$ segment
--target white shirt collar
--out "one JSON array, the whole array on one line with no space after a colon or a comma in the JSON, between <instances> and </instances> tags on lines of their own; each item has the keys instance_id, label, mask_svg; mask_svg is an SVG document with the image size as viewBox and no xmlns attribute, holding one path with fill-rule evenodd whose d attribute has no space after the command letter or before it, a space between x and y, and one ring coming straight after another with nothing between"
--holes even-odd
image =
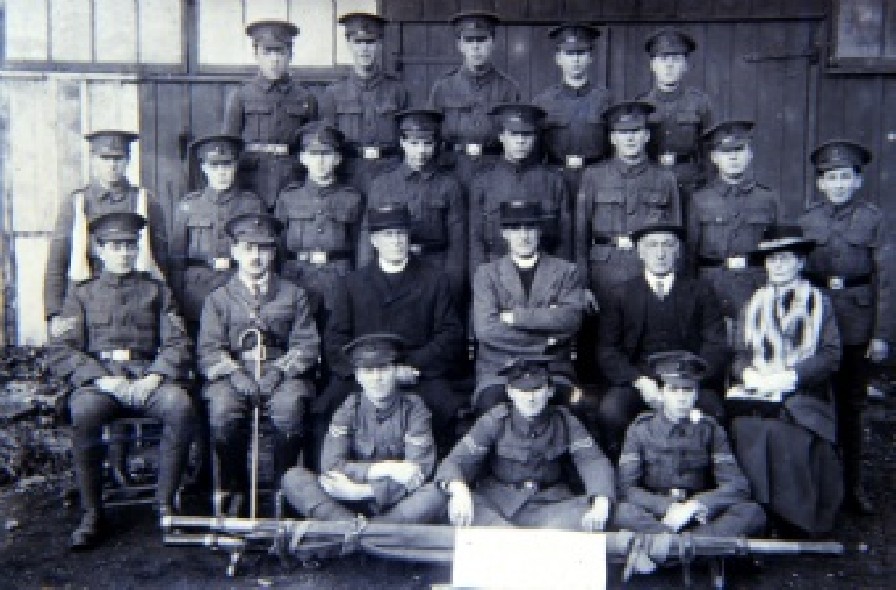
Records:
<instances>
[{"instance_id":1,"label":"white shirt collar","mask_svg":"<svg viewBox=\"0 0 896 590\"><path fill-rule=\"evenodd\" d=\"M675 273L671 272L664 276L655 275L646 270L645 270L644 275L647 282L651 289L657 294L660 285L663 285L663 291L664 295L669 293L674 282L675 277Z\"/></svg>"},{"instance_id":2,"label":"white shirt collar","mask_svg":"<svg viewBox=\"0 0 896 590\"><path fill-rule=\"evenodd\" d=\"M389 274L393 274L401 272L405 269L408 263L409 258L405 258L402 262L396 264L380 259L378 261L380 267L383 272Z\"/></svg>"}]
</instances>

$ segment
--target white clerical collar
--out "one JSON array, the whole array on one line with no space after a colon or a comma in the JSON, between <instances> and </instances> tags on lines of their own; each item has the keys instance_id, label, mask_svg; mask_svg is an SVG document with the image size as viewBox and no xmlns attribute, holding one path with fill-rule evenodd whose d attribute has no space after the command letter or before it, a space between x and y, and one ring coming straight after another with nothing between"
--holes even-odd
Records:
<instances>
[{"instance_id":1,"label":"white clerical collar","mask_svg":"<svg viewBox=\"0 0 896 590\"><path fill-rule=\"evenodd\" d=\"M652 290L655 292L659 292L659 286L662 285L662 293L665 295L669 293L675 278L675 274L671 272L664 276L656 275L646 270L645 271L645 278Z\"/></svg>"},{"instance_id":2,"label":"white clerical collar","mask_svg":"<svg viewBox=\"0 0 896 590\"><path fill-rule=\"evenodd\" d=\"M511 255L511 259L516 267L523 269L530 269L535 267L539 261L539 257L538 252L532 256L526 258L518 257Z\"/></svg>"},{"instance_id":3,"label":"white clerical collar","mask_svg":"<svg viewBox=\"0 0 896 590\"><path fill-rule=\"evenodd\" d=\"M389 274L393 274L401 272L405 269L410 258L406 258L398 263L391 262L380 259L378 261L379 266L383 272Z\"/></svg>"}]
</instances>

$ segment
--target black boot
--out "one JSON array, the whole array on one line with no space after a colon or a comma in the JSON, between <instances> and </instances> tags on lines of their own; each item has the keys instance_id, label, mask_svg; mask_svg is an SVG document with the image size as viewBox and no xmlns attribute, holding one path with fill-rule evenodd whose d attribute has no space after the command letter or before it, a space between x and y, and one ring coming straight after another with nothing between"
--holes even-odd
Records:
<instances>
[{"instance_id":1,"label":"black boot","mask_svg":"<svg viewBox=\"0 0 896 590\"><path fill-rule=\"evenodd\" d=\"M87 510L83 515L78 527L73 531L70 541L70 548L77 551L92 548L100 542L105 532L105 520L101 511L91 510Z\"/></svg>"},{"instance_id":2,"label":"black boot","mask_svg":"<svg viewBox=\"0 0 896 590\"><path fill-rule=\"evenodd\" d=\"M84 456L77 457L75 461L75 470L83 513L82 520L71 536L70 547L74 550L81 550L93 547L100 541L105 528L104 518L102 508L102 486L100 464L101 458L94 448Z\"/></svg>"}]
</instances>

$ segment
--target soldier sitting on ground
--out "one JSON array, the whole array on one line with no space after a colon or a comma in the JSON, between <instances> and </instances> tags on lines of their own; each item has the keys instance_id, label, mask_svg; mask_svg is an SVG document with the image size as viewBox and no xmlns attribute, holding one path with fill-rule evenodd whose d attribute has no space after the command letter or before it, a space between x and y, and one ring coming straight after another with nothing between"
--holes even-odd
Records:
<instances>
[{"instance_id":1,"label":"soldier sitting on ground","mask_svg":"<svg viewBox=\"0 0 896 590\"><path fill-rule=\"evenodd\" d=\"M244 500L249 416L252 405L265 403L275 430L273 460L275 473L279 475L295 464L300 451L305 399L312 395L313 387L306 373L318 360L320 341L304 291L292 283L277 276L273 271L280 224L272 216L245 213L227 223L227 231L233 242L229 253L236 263L237 271L228 283L209 294L203 309L198 342L199 370L209 382L203 393L208 405L212 441L220 468L219 486L231 499L225 511L234 515L239 514ZM255 374L254 359L260 346L264 348L260 379ZM259 332L262 342L256 341Z\"/></svg>"},{"instance_id":2,"label":"soldier sitting on ground","mask_svg":"<svg viewBox=\"0 0 896 590\"><path fill-rule=\"evenodd\" d=\"M350 394L334 414L323 444L320 476L298 465L284 474L282 485L287 500L300 514L308 518L331 520L350 519L360 512L376 521L400 523L430 523L442 512L444 503L441 494L433 484L424 485L435 467L436 453L429 411L418 395L398 388L399 362L403 340L394 334L369 334L355 339L344 348L354 367L354 374L362 392Z\"/></svg>"},{"instance_id":3,"label":"soldier sitting on ground","mask_svg":"<svg viewBox=\"0 0 896 590\"><path fill-rule=\"evenodd\" d=\"M676 533L686 530L698 535L728 537L749 536L760 532L765 522L764 512L758 504L751 502L749 484L732 454L724 427L694 407L701 377L708 367L704 360L686 351L670 351L652 356L647 360L652 372L663 382L660 409L640 415L628 429L617 471L620 500L615 512L615 523L619 528L644 533ZM647 573L656 568L648 556L650 547L643 547L641 555L634 555L635 572Z\"/></svg>"},{"instance_id":4,"label":"soldier sitting on ground","mask_svg":"<svg viewBox=\"0 0 896 590\"><path fill-rule=\"evenodd\" d=\"M101 215L92 221L89 228L94 242L93 251L103 266L98 275L71 287L59 315L59 334L49 345L49 365L58 376L67 380L74 388L69 403L73 432L73 460L83 513L81 522L70 538L72 549L83 549L97 544L104 532L101 472L103 448L100 441L102 425L117 417L130 414L146 414L160 420L163 426L160 448L160 465L156 503L160 516L171 515L174 497L185 463L195 423L193 405L182 384L189 368L191 344L182 319L176 311L171 293L164 283L145 272L135 271L140 231L145 227L145 218L135 213L118 212Z\"/></svg>"},{"instance_id":5,"label":"soldier sitting on ground","mask_svg":"<svg viewBox=\"0 0 896 590\"><path fill-rule=\"evenodd\" d=\"M522 358L501 371L507 379L507 394L512 402L497 405L479 419L439 467L435 480L449 496L449 519L454 526L485 525L522 526L576 530L603 530L607 523L615 490L613 468L584 426L565 407L548 404L556 389L549 372L549 358ZM570 459L584 487L584 494L574 495L563 467Z\"/></svg>"}]
</instances>

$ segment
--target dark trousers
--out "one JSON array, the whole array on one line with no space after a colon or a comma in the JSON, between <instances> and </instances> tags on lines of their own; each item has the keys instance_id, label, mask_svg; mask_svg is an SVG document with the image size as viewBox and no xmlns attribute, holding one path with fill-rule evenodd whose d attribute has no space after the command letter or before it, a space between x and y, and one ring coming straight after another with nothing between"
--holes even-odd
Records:
<instances>
[{"instance_id":1,"label":"dark trousers","mask_svg":"<svg viewBox=\"0 0 896 590\"><path fill-rule=\"evenodd\" d=\"M102 490L101 467L104 449L101 443L102 426L117 417L133 414L145 414L161 421L163 428L159 450L160 454L157 499L160 504L170 504L178 486L187 457L196 422L192 401L184 389L173 384L163 384L150 394L142 408L128 408L113 397L94 387L85 387L75 390L69 402L72 425L73 449L73 460L82 506L85 511L100 511Z\"/></svg>"},{"instance_id":2,"label":"dark trousers","mask_svg":"<svg viewBox=\"0 0 896 590\"><path fill-rule=\"evenodd\" d=\"M870 372L870 362L865 356L867 344L859 345L844 345L839 370L832 376L832 386L835 400L837 423L837 438L842 454L844 466L844 489L848 495L854 488L862 483L862 455L863 445L862 414L866 405L868 376Z\"/></svg>"},{"instance_id":3,"label":"dark trousers","mask_svg":"<svg viewBox=\"0 0 896 590\"><path fill-rule=\"evenodd\" d=\"M747 501L733 504L725 508L704 524L695 523L684 528L689 532L696 535L729 537L752 536L760 533L765 525L765 515L763 509L756 503ZM636 504L621 502L615 508L615 523L618 528L635 532L650 533L670 533L675 532L661 522L664 515L657 515Z\"/></svg>"}]
</instances>

